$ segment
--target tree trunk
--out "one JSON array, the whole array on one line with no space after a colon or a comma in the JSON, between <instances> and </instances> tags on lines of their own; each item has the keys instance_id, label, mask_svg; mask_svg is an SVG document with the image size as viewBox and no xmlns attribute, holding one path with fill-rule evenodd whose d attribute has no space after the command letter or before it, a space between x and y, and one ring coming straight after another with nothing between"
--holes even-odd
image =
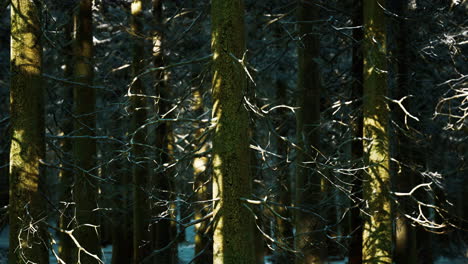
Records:
<instances>
[{"instance_id":1,"label":"tree trunk","mask_svg":"<svg viewBox=\"0 0 468 264\"><path fill-rule=\"evenodd\" d=\"M70 230L74 227L73 218L73 213L74 209L72 197L72 189L74 176L69 164L73 164L72 153L72 139L68 137L73 133L73 120L71 116L73 105L73 86L64 84L61 90L63 102L62 105L62 132L65 137L61 142L61 146L63 155L60 159L65 162L61 165L63 169L59 172L60 189L59 194L60 203L63 207L59 217L59 228L63 230ZM67 5L64 8L68 19L64 28L64 39L66 44L62 52L65 66L64 73L64 78L70 81L73 77L73 7L75 7L75 1L67 1ZM71 263L76 262L76 255L73 253L76 247L69 235L63 232L59 232L59 239L60 242L58 250L59 256L65 263Z\"/></svg>"},{"instance_id":2,"label":"tree trunk","mask_svg":"<svg viewBox=\"0 0 468 264\"><path fill-rule=\"evenodd\" d=\"M362 139L363 133L362 105L363 91L363 65L362 50L363 30L360 28L353 28L353 38L358 42L353 45L352 70L353 79L352 86L352 99L358 102L355 107L356 111L355 119L352 121L353 141L351 148L352 148L352 158L356 163L358 168L362 167L363 149L363 143ZM349 251L349 264L362 264L362 236L363 224L361 216L362 186L363 172L360 170L354 175L352 191L354 202L353 207L351 210L351 226L350 230L351 234L351 239ZM354 26L359 26L363 24L362 11L362 0L355 0L355 2L352 21Z\"/></svg>"},{"instance_id":3,"label":"tree trunk","mask_svg":"<svg viewBox=\"0 0 468 264\"><path fill-rule=\"evenodd\" d=\"M245 208L241 199L249 197L251 193L249 142L248 115L243 105L243 97L247 85L244 71L237 59L241 59L245 51L244 10L243 0L213 0L211 5L212 27L213 75L212 87L213 95L213 118L215 125L213 144L213 187L214 211L213 264L250 264L255 262L253 243L252 216L249 210Z\"/></svg>"},{"instance_id":4,"label":"tree trunk","mask_svg":"<svg viewBox=\"0 0 468 264\"><path fill-rule=\"evenodd\" d=\"M74 86L74 108L73 112L75 117L74 128L76 137L73 141L73 153L75 165L75 184L73 189L76 206L76 219L77 223L76 230L73 234L76 238L80 245L90 253L79 250L79 257L82 263L99 263L97 258L101 256L99 228L99 212L95 210L98 206L97 202L99 181L96 178L97 170L95 170L96 164L96 152L95 129L96 125L95 102L95 90L92 86L93 82L93 50L92 27L92 0L81 0L78 9L78 13L75 17L75 25L76 37L74 45L74 54L75 58L74 71L74 81L82 84Z\"/></svg>"},{"instance_id":5,"label":"tree trunk","mask_svg":"<svg viewBox=\"0 0 468 264\"><path fill-rule=\"evenodd\" d=\"M11 75L10 108L12 131L12 139L10 153L10 201L9 214L10 218L9 255L9 263L13 264L34 262L41 264L48 263L48 237L45 225L47 218L43 187L45 176L41 162L45 157L44 99L41 75L42 71L42 54L40 22L40 9L36 2L25 0L13 0L11 10Z\"/></svg>"},{"instance_id":6,"label":"tree trunk","mask_svg":"<svg viewBox=\"0 0 468 264\"><path fill-rule=\"evenodd\" d=\"M177 226L169 218L175 218L175 207L171 201L175 199L175 195L172 191L174 187L173 176L173 169L166 165L171 163L173 154L174 140L171 126L169 122L160 122L156 128L155 142L156 150L156 161L157 167L154 172L153 184L156 198L152 211L153 216L157 218L153 231L153 246L155 250L165 249L158 253L154 260L160 263L167 263L169 264L177 262L177 243L172 244L169 248L166 248L176 236L177 232ZM161 67L165 65L164 48L163 13L162 4L164 0L153 0L153 4L152 8L154 29L153 34L153 67ZM156 103L156 116L159 118L170 118L167 114L171 107L170 101L171 95L166 80L166 71L157 71L155 75L155 93L160 99Z\"/></svg>"},{"instance_id":7,"label":"tree trunk","mask_svg":"<svg viewBox=\"0 0 468 264\"><path fill-rule=\"evenodd\" d=\"M363 4L364 34L364 43L363 56L364 60L363 75L364 84L363 113L364 160L367 167L363 184L363 196L366 203L365 211L370 215L364 216L363 245L363 263L392 263L392 227L391 202L389 194L390 182L389 161L390 157L389 148L389 115L385 98L387 94L386 40L384 6L384 1L365 0Z\"/></svg>"},{"instance_id":8,"label":"tree trunk","mask_svg":"<svg viewBox=\"0 0 468 264\"><path fill-rule=\"evenodd\" d=\"M279 191L279 197L278 202L280 205L276 210L284 219L276 217L278 230L278 239L283 248L293 250L294 248L294 239L292 218L292 214L287 207L292 205L291 202L291 180L289 174L289 168L285 161L288 154L288 143L283 139L288 137L288 127L286 122L287 118L286 110L281 109L280 116L276 125L277 132L282 138L278 138L277 149L279 155L281 155L280 162L278 166L278 181L277 183ZM278 79L276 82L276 96L278 105L288 105L287 98L287 85L285 80ZM294 259L294 254L286 250L281 250L277 258L278 263L292 263Z\"/></svg>"},{"instance_id":9,"label":"tree trunk","mask_svg":"<svg viewBox=\"0 0 468 264\"><path fill-rule=\"evenodd\" d=\"M147 132L144 126L147 118L146 99L142 96L145 92L142 81L139 77L132 85L131 90L132 95L130 99L131 111L131 122L130 129L132 137L131 141L133 141L131 152L133 157L132 173L133 183L133 263L140 263L151 254L151 238L149 230L150 210L150 206L148 201L149 181L148 165L145 160L146 156L144 144L147 136ZM145 6L145 1L139 0L134 0L131 4L131 10L130 25L132 37L133 54L132 69L132 76L135 77L139 75L143 69L144 50L143 25L143 14Z\"/></svg>"},{"instance_id":10,"label":"tree trunk","mask_svg":"<svg viewBox=\"0 0 468 264\"><path fill-rule=\"evenodd\" d=\"M296 256L295 264L323 263L326 261L327 247L323 218L316 216L322 213L319 205L326 194L322 189L322 179L319 173L315 172L317 168L312 165L307 165L303 162L309 162L312 157L317 157L316 153L320 143L319 133L320 121L320 94L321 86L319 65L313 60L319 56L319 39L310 24L300 22L317 20L319 16L319 8L309 1L298 1L298 9L297 18L299 22L298 29L301 40L298 47L298 63L297 104L299 108L297 112L297 143L302 149L298 151L296 159L296 181L295 206L302 208L304 210L298 210L295 217L295 248L302 253Z\"/></svg>"}]
</instances>

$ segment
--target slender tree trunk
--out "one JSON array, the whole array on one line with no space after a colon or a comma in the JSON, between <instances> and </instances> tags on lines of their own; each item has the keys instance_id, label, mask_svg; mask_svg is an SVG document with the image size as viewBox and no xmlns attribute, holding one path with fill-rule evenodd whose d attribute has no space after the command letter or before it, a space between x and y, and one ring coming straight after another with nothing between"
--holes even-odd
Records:
<instances>
[{"instance_id":1,"label":"slender tree trunk","mask_svg":"<svg viewBox=\"0 0 468 264\"><path fill-rule=\"evenodd\" d=\"M237 60L231 56L241 59L245 51L244 10L243 0L213 0L211 5L212 25L213 77L212 85L213 95L213 117L215 124L213 143L213 187L214 211L213 264L251 264L255 261L253 245L252 215L249 210L245 208L240 198L250 197L252 185L250 178L250 171L248 115L243 105L243 98L246 86L246 80L244 70Z\"/></svg>"},{"instance_id":2,"label":"slender tree trunk","mask_svg":"<svg viewBox=\"0 0 468 264\"><path fill-rule=\"evenodd\" d=\"M174 140L170 123L166 122L161 122L156 128L156 160L158 165L154 174L154 184L156 201L152 210L154 216L159 218L155 224L153 231L154 249L159 250L168 246L175 237L178 229L170 219L175 217L173 204L170 200L176 200L172 191L174 189L173 174L173 169L164 165L172 163ZM164 66L165 62L164 51L163 10L162 6L163 0L153 0L153 22L155 30L153 32L153 61L154 67L159 67ZM166 81L166 72L162 71L157 71L155 77L155 92L161 99L157 101L157 113L159 117L170 118L167 114L171 107L169 101L172 96ZM170 247L157 254L156 260L160 263L167 263L169 264L177 262L177 242Z\"/></svg>"},{"instance_id":3,"label":"slender tree trunk","mask_svg":"<svg viewBox=\"0 0 468 264\"><path fill-rule=\"evenodd\" d=\"M61 143L63 157L60 158L65 162L62 165L63 169L59 172L60 190L60 205L63 205L63 210L60 214L59 221L59 228L63 230L70 230L74 227L73 218L73 213L74 207L72 201L73 171L69 169L73 162L72 155L72 147L73 143L71 138L65 137ZM65 80L70 80L73 76L73 26L73 8L77 1L67 1L68 5L64 8L67 15L67 21L64 28L64 38L66 45L62 51L65 65L64 76ZM73 131L73 120L71 117L73 109L73 86L69 85L64 85L61 90L63 102L62 107L63 116L62 117L62 131L65 136L70 136ZM73 251L77 248L68 234L61 232L59 235L60 244L58 249L59 257L66 263L72 263L76 261L76 256Z\"/></svg>"},{"instance_id":4,"label":"slender tree trunk","mask_svg":"<svg viewBox=\"0 0 468 264\"><path fill-rule=\"evenodd\" d=\"M90 253L89 254L79 249L78 258L83 263L100 263L96 258L101 256L99 229L99 212L94 209L98 208L97 202L98 192L98 182L96 178L96 142L93 138L95 135L96 120L95 107L95 89L90 87L93 83L93 54L92 23L92 0L81 0L78 9L78 13L75 17L75 25L76 37L74 45L74 57L75 62L74 67L74 81L84 85L74 85L74 112L75 117L74 128L76 137L73 143L73 153L75 165L75 184L73 190L76 207L76 222L77 220L76 232L73 233L80 245Z\"/></svg>"},{"instance_id":5,"label":"slender tree trunk","mask_svg":"<svg viewBox=\"0 0 468 264\"><path fill-rule=\"evenodd\" d=\"M385 1L365 0L363 4L364 34L364 45L363 55L364 61L363 74L364 86L363 109L364 160L367 167L363 183L363 196L366 203L365 211L369 214L364 217L363 242L363 263L392 263L392 226L391 201L389 195L390 182L389 161L390 157L389 148L389 115L385 98L387 94L386 39L384 12Z\"/></svg>"},{"instance_id":6,"label":"slender tree trunk","mask_svg":"<svg viewBox=\"0 0 468 264\"><path fill-rule=\"evenodd\" d=\"M209 185L209 176L206 170L208 165L208 158L206 154L209 148L207 137L206 129L202 128L196 128L195 137L196 156L193 161L194 182L195 200L200 202L194 205L194 220L198 220L210 213L211 208L206 201L209 201L211 197L211 189ZM208 264L212 263L213 259L212 251L211 228L209 228L209 221L203 221L195 226L195 254L197 257L194 262L197 264ZM193 93L193 99L194 103L192 110L196 116L200 116L204 113L203 106L203 101L201 87L197 87Z\"/></svg>"},{"instance_id":7,"label":"slender tree trunk","mask_svg":"<svg viewBox=\"0 0 468 264\"><path fill-rule=\"evenodd\" d=\"M299 22L299 35L301 39L298 49L298 64L297 104L299 108L297 112L297 144L303 149L298 151L296 159L296 191L295 205L305 210L298 210L295 217L295 248L302 253L296 256L295 264L325 263L326 259L326 238L324 230L325 224L322 218L316 215L321 213L319 205L326 194L322 191L322 180L321 175L315 172L316 168L311 168L312 165L307 165L303 163L314 157L320 142L319 136L320 116L320 96L321 84L319 67L313 58L319 57L319 39L310 24ZM297 21L313 21L319 19L319 8L310 1L298 1Z\"/></svg>"},{"instance_id":8,"label":"slender tree trunk","mask_svg":"<svg viewBox=\"0 0 468 264\"><path fill-rule=\"evenodd\" d=\"M10 108L12 131L12 140L10 152L10 201L9 214L10 218L9 255L9 263L13 264L34 262L40 264L48 263L48 239L45 223L47 219L43 187L45 176L41 161L45 158L44 99L41 75L42 71L42 48L40 38L41 34L40 27L40 9L37 2L26 0L13 0L11 8L11 75Z\"/></svg>"},{"instance_id":9,"label":"slender tree trunk","mask_svg":"<svg viewBox=\"0 0 468 264\"><path fill-rule=\"evenodd\" d=\"M394 23L393 31L394 53L396 60L396 84L395 99L400 99L409 94L408 79L409 72L408 67L409 61L407 49L408 49L407 38L409 37L405 20L409 3L409 0L393 1L389 8L399 16ZM405 128L405 113L400 109L395 109L395 119L399 126L394 129L396 138L395 141L396 145L394 155L398 161L397 168L394 172L394 185L397 192L408 192L415 186L416 178L413 165L414 159L412 151L415 146L410 147L412 142L408 136L411 134L398 130ZM402 197L400 202L395 209L395 262L401 264L417 264L416 230L403 215L409 213L411 201L408 197Z\"/></svg>"},{"instance_id":10,"label":"slender tree trunk","mask_svg":"<svg viewBox=\"0 0 468 264\"><path fill-rule=\"evenodd\" d=\"M362 167L363 149L362 135L363 131L362 107L363 89L363 66L362 49L363 31L360 27L353 29L353 38L358 42L353 45L352 70L353 77L352 88L352 98L361 103L357 103L355 109L357 109L355 118L352 124L353 132L352 155L352 159L355 160L358 167ZM362 196L362 181L363 175L362 171L358 171L354 176L352 190L354 202L353 207L351 210L351 241L349 251L349 264L362 264L362 232L363 224L360 211ZM355 3L353 13L353 26L361 26L363 22L362 13L362 0L354 0Z\"/></svg>"},{"instance_id":11,"label":"slender tree trunk","mask_svg":"<svg viewBox=\"0 0 468 264\"><path fill-rule=\"evenodd\" d=\"M133 163L132 167L133 187L133 263L140 263L151 254L151 238L149 230L150 210L150 206L148 200L148 190L149 179L148 165L145 160L145 148L144 146L147 134L146 128L142 127L145 123L147 118L146 99L140 94L146 94L142 81L139 77L133 84L131 88L132 95L130 99L131 111L131 121L130 130L132 133L132 149ZM131 28L133 52L132 73L134 77L141 73L143 67L144 51L143 18L143 14L145 7L145 1L139 0L133 0L131 7L130 26Z\"/></svg>"},{"instance_id":12,"label":"slender tree trunk","mask_svg":"<svg viewBox=\"0 0 468 264\"><path fill-rule=\"evenodd\" d=\"M278 234L278 238L283 248L294 250L294 239L292 217L292 213L286 208L291 205L291 181L287 164L284 162L288 154L288 149L287 142L279 137L277 145L278 154L282 156L278 167L278 179L279 199L278 201L280 206L275 210L285 219L277 218ZM287 105L287 85L285 80L278 79L276 82L276 96L278 105ZM280 110L281 112L276 126L279 136L286 139L288 136L288 127L286 121L287 119L286 110ZM283 249L277 259L278 263L292 263L294 259L293 253Z\"/></svg>"}]
</instances>

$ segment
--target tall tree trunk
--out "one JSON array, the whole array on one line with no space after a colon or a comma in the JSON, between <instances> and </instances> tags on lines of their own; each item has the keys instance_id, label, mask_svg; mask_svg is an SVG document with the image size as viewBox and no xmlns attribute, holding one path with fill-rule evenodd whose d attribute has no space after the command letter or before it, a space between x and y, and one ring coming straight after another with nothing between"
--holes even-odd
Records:
<instances>
[{"instance_id":1,"label":"tall tree trunk","mask_svg":"<svg viewBox=\"0 0 468 264\"><path fill-rule=\"evenodd\" d=\"M393 95L398 100L409 94L408 79L409 72L408 67L408 46L407 42L408 34L407 26L405 21L409 4L409 0L399 0L391 2L390 9L399 16L393 21L393 31L394 53L396 61L396 90ZM394 176L394 185L397 192L408 192L415 186L416 180L413 163L414 161L412 141L410 137L412 131L402 131L405 127L405 113L400 109L396 109L395 114L395 119L398 125L394 130L396 138L394 141L396 144L394 156L398 162L396 170L393 172ZM395 209L395 262L401 264L417 264L416 229L409 222L403 214L409 213L411 201L410 197L401 197L401 200Z\"/></svg>"},{"instance_id":2,"label":"tall tree trunk","mask_svg":"<svg viewBox=\"0 0 468 264\"><path fill-rule=\"evenodd\" d=\"M93 82L93 59L92 18L92 0L81 0L78 9L78 13L75 17L75 25L76 37L74 45L74 81L82 85L75 85L73 97L74 101L73 112L75 117L74 128L76 137L73 141L73 154L75 165L75 184L73 190L76 207L76 219L77 223L76 232L73 233L81 246L90 253L79 250L79 258L82 263L99 263L97 258L101 256L99 228L99 216L97 200L98 194L98 181L95 176L97 172L96 168L96 150L95 131L96 124L95 103L95 90L92 86Z\"/></svg>"},{"instance_id":3,"label":"tall tree trunk","mask_svg":"<svg viewBox=\"0 0 468 264\"><path fill-rule=\"evenodd\" d=\"M145 160L145 148L143 145L147 136L147 132L146 128L142 127L145 123L147 118L146 99L142 94L146 94L142 81L139 77L132 85L131 90L132 95L130 99L131 111L131 121L130 130L132 133L132 149L133 163L132 167L133 187L133 263L140 263L151 254L151 238L149 230L150 210L150 206L148 200L148 192L149 176L148 165ZM132 38L133 53L132 70L132 76L135 77L139 75L143 68L144 51L143 22L143 14L145 7L145 1L141 0L134 0L131 4L131 12L130 23Z\"/></svg>"},{"instance_id":4,"label":"tall tree trunk","mask_svg":"<svg viewBox=\"0 0 468 264\"><path fill-rule=\"evenodd\" d=\"M278 167L278 182L279 196L278 203L281 205L275 210L285 219L277 218L278 234L278 238L284 248L293 250L294 246L294 239L292 217L292 213L286 208L291 205L291 181L287 164L284 162L288 154L288 143L283 138L288 138L288 126L286 122L287 118L286 110L280 110L280 116L276 125L278 135L282 137L278 139L277 148L278 154L282 156ZM285 80L279 79L276 82L276 96L278 105L287 105L287 85ZM292 263L294 259L294 255L290 252L283 249L277 259L278 263Z\"/></svg>"},{"instance_id":5,"label":"tall tree trunk","mask_svg":"<svg viewBox=\"0 0 468 264\"><path fill-rule=\"evenodd\" d=\"M45 176L41 161L45 158L44 99L41 75L42 71L42 54L40 22L40 9L37 2L26 0L13 0L11 8L11 75L10 108L12 131L12 139L10 153L10 201L9 214L10 218L9 255L9 263L13 264L34 262L41 264L48 263L48 241L45 224L47 218L43 187Z\"/></svg>"},{"instance_id":6,"label":"tall tree trunk","mask_svg":"<svg viewBox=\"0 0 468 264\"><path fill-rule=\"evenodd\" d=\"M351 148L352 148L352 158L356 163L358 167L362 167L363 149L362 133L363 133L362 105L363 91L363 65L362 50L363 30L360 28L353 28L353 39L358 42L353 45L352 70L353 79L352 86L352 99L361 103L357 103L355 108L357 113L354 120L352 121L353 141ZM352 191L354 203L351 212L351 239L349 251L349 264L362 264L362 237L363 223L360 215L362 196L362 182L363 174L360 170L354 175ZM354 26L359 26L363 24L362 11L362 0L354 0L354 7L352 20Z\"/></svg>"},{"instance_id":7,"label":"tall tree trunk","mask_svg":"<svg viewBox=\"0 0 468 264\"><path fill-rule=\"evenodd\" d=\"M196 156L193 161L194 183L195 198L198 203L194 205L194 220L199 220L211 212L211 207L205 202L210 200L211 194L211 189L209 185L209 176L206 170L208 165L208 158L206 154L209 148L207 137L206 129L202 128L196 128L195 139ZM203 221L195 226L195 254L197 257L194 262L197 264L208 264L212 263L213 259L212 251L211 228L209 228L209 221ZM192 110L197 117L202 115L204 113L203 106L203 100L201 87L196 87L193 93L193 105Z\"/></svg>"},{"instance_id":8,"label":"tall tree trunk","mask_svg":"<svg viewBox=\"0 0 468 264\"><path fill-rule=\"evenodd\" d=\"M63 157L60 157L63 162L62 169L59 174L60 187L60 203L64 206L59 217L59 228L63 230L69 230L74 227L73 220L73 211L74 207L72 201L73 171L69 169L73 161L72 156L72 139L68 137L73 133L73 120L71 116L73 105L73 86L64 84L61 90L63 102L62 107L63 116L62 117L62 132L65 137L61 143ZM73 76L73 11L76 1L70 0L64 8L68 19L64 28L64 40L66 44L62 51L65 67L63 75L66 80L70 80ZM68 234L61 232L59 235L59 246L58 250L59 256L65 263L72 263L76 261L76 255L72 253L77 248Z\"/></svg>"},{"instance_id":9,"label":"tall tree trunk","mask_svg":"<svg viewBox=\"0 0 468 264\"><path fill-rule=\"evenodd\" d=\"M212 25L213 75L212 85L213 97L213 118L215 125L213 144L213 187L214 211L213 264L249 264L254 263L252 216L249 210L245 208L240 198L251 196L251 191L249 143L248 115L243 105L243 98L246 86L246 80L244 70L238 61L231 56L241 59L245 51L244 10L243 0L213 0L211 5Z\"/></svg>"},{"instance_id":10,"label":"tall tree trunk","mask_svg":"<svg viewBox=\"0 0 468 264\"><path fill-rule=\"evenodd\" d=\"M173 204L170 200L175 200L174 196L173 169L165 165L172 163L174 140L172 133L172 128L170 122L161 122L156 128L156 160L158 165L154 175L154 184L156 201L152 210L155 217L159 218L155 224L153 231L154 249L159 250L168 246L175 237L178 229L170 219L175 217ZM161 67L165 65L164 48L163 11L162 4L164 0L153 0L152 13L153 11L153 22L155 30L153 32L153 61L154 67ZM158 117L169 118L168 113L171 107L170 100L172 96L166 81L166 71L157 71L155 77L155 94L160 98L156 103ZM167 263L169 264L177 262L177 243L174 243L171 247L164 250L157 255L156 260L160 263Z\"/></svg>"},{"instance_id":11,"label":"tall tree trunk","mask_svg":"<svg viewBox=\"0 0 468 264\"><path fill-rule=\"evenodd\" d=\"M364 84L363 115L364 160L367 167L363 183L363 196L366 203L366 211L369 215L364 216L363 245L363 263L392 263L392 235L391 202L389 194L390 182L389 161L390 157L389 148L389 115L385 98L387 91L386 40L384 6L384 1L370 0L364 0L363 5L364 33L364 43L363 56L364 60L363 75Z\"/></svg>"},{"instance_id":12,"label":"tall tree trunk","mask_svg":"<svg viewBox=\"0 0 468 264\"><path fill-rule=\"evenodd\" d=\"M319 67L313 59L319 57L319 39L310 24L303 21L313 21L319 19L319 8L310 1L298 1L298 11L297 15L299 36L302 40L298 47L298 63L297 104L299 108L297 112L297 143L302 149L298 151L296 159L296 182L295 205L305 210L298 210L295 217L295 248L302 253L296 257L295 264L324 263L326 259L326 238L324 228L326 223L316 214L320 214L319 205L326 194L322 191L322 179L319 173L315 172L316 168L311 168L312 165L305 165L304 162L310 161L310 157L316 157L315 153L319 146L320 106L320 96L321 84Z\"/></svg>"}]
</instances>

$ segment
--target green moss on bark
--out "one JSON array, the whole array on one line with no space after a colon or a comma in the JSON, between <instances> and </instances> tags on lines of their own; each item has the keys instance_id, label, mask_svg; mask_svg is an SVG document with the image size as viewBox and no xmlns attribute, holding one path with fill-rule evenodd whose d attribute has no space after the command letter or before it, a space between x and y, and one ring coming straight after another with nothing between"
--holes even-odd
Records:
<instances>
[{"instance_id":1,"label":"green moss on bark","mask_svg":"<svg viewBox=\"0 0 468 264\"><path fill-rule=\"evenodd\" d=\"M243 105L243 98L246 86L245 74L240 64L232 56L241 59L245 51L245 39L243 13L244 11L243 0L213 0L211 5L212 23L213 77L212 85L213 93L213 116L215 124L215 131L213 141L213 165L214 169L213 182L214 213L213 264L249 264L254 263L252 217L249 211L245 208L240 199L251 195L248 123L247 113Z\"/></svg>"},{"instance_id":2,"label":"green moss on bark","mask_svg":"<svg viewBox=\"0 0 468 264\"><path fill-rule=\"evenodd\" d=\"M16 0L11 2L11 74L10 107L12 131L12 139L10 153L10 199L9 214L10 218L9 255L9 263L13 264L34 262L41 264L48 263L48 241L45 225L46 219L44 194L41 190L43 184L44 172L41 162L45 157L44 113L43 88L41 83L42 61L42 47L40 41L40 9L34 2L27 0Z\"/></svg>"}]
</instances>

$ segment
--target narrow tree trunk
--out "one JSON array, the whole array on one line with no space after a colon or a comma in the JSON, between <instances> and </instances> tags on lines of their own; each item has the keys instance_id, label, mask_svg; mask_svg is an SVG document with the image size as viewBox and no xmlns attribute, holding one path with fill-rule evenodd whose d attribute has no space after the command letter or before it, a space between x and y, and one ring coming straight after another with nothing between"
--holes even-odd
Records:
<instances>
[{"instance_id":1,"label":"narrow tree trunk","mask_svg":"<svg viewBox=\"0 0 468 264\"><path fill-rule=\"evenodd\" d=\"M145 160L146 153L144 148L147 132L143 125L145 124L147 116L146 102L145 98L141 95L145 93L142 81L139 77L132 85L131 90L132 95L130 99L131 111L131 122L130 129L132 137L131 141L133 142L131 151L133 158L132 172L133 182L133 263L140 263L151 254L151 238L149 230L150 210L150 206L148 202L148 190L149 178L148 165ZM130 28L131 28L133 52L132 71L133 78L142 72L143 67L144 51L144 41L142 29L144 7L145 1L139 0L133 0L131 7Z\"/></svg>"},{"instance_id":2,"label":"narrow tree trunk","mask_svg":"<svg viewBox=\"0 0 468 264\"><path fill-rule=\"evenodd\" d=\"M245 51L244 10L243 0L213 0L211 5L212 25L213 77L212 85L213 95L213 117L215 124L213 143L213 187L214 211L213 264L251 264L255 261L253 245L252 215L249 210L245 208L240 198L250 197L252 185L250 178L250 171L248 115L243 105L243 98L246 86L246 80L244 70L237 60L231 56L241 59Z\"/></svg>"},{"instance_id":3,"label":"narrow tree trunk","mask_svg":"<svg viewBox=\"0 0 468 264\"><path fill-rule=\"evenodd\" d=\"M40 11L35 2L27 0L13 0L11 8L11 75L10 108L12 131L12 140L10 152L10 201L9 214L10 218L9 255L9 263L13 264L34 262L40 264L48 263L48 238L45 224L47 218L43 187L45 174L41 162L45 157L44 100L41 75L42 71L42 48L40 38L41 34L40 27Z\"/></svg>"},{"instance_id":4,"label":"narrow tree trunk","mask_svg":"<svg viewBox=\"0 0 468 264\"><path fill-rule=\"evenodd\" d=\"M298 8L297 19L299 23L299 36L301 40L298 47L298 64L297 104L299 108L297 112L297 143L302 149L298 151L296 159L296 191L295 205L305 210L298 210L295 217L295 248L302 253L296 256L295 264L324 263L326 259L326 252L327 246L323 218L316 216L322 213L319 206L326 194L322 189L322 178L310 164L303 164L311 161L312 157L317 157L316 153L320 142L319 136L320 116L320 94L321 86L319 65L313 60L319 56L319 40L310 23L302 23L306 21L313 21L319 18L319 8L310 1L298 1Z\"/></svg>"},{"instance_id":5,"label":"narrow tree trunk","mask_svg":"<svg viewBox=\"0 0 468 264\"><path fill-rule=\"evenodd\" d=\"M362 133L363 133L362 105L363 93L363 66L362 49L363 31L360 27L353 29L353 38L358 42L353 45L352 70L353 79L352 86L352 99L358 102L355 107L357 113L352 123L353 132L352 155L352 159L356 161L357 167L362 167L363 149ZM361 215L362 185L363 174L361 170L354 175L352 191L354 203L351 212L351 241L349 251L349 264L362 264L362 236L363 224ZM354 26L361 26L363 22L362 15L362 0L355 0L355 2L352 21Z\"/></svg>"},{"instance_id":6,"label":"narrow tree trunk","mask_svg":"<svg viewBox=\"0 0 468 264\"><path fill-rule=\"evenodd\" d=\"M153 230L154 249L159 250L168 246L175 237L177 228L170 219L175 217L171 200L176 200L172 191L174 189L173 176L173 169L164 165L172 163L174 140L171 126L169 122L161 122L156 128L156 160L158 165L154 174L154 184L156 201L152 210L155 217L158 218ZM155 30L153 32L153 61L154 67L161 67L165 65L164 50L163 11L162 6L163 0L153 0L153 22ZM156 103L158 117L170 118L167 114L171 107L170 101L171 95L166 80L166 72L162 71L157 71L155 77L155 94L161 98ZM170 247L157 254L155 258L159 263L167 263L169 264L177 262L177 242Z\"/></svg>"},{"instance_id":7,"label":"narrow tree trunk","mask_svg":"<svg viewBox=\"0 0 468 264\"><path fill-rule=\"evenodd\" d=\"M363 263L392 263L392 235L391 202L389 195L390 182L389 161L390 157L389 148L389 115L385 98L387 94L386 40L384 7L385 1L365 0L363 4L364 34L364 45L363 56L364 60L363 75L364 84L363 115L364 159L367 167L363 183L363 196L366 203L366 211L369 215L364 216L363 245Z\"/></svg>"},{"instance_id":8,"label":"narrow tree trunk","mask_svg":"<svg viewBox=\"0 0 468 264\"><path fill-rule=\"evenodd\" d=\"M209 201L211 196L211 189L209 185L209 176L206 170L208 165L208 156L205 154L208 150L209 146L207 141L207 136L206 129L202 128L196 128L195 139L196 156L193 161L194 182L195 200L200 203L194 204L194 220L198 220L210 213L211 208L206 201ZM209 221L203 221L195 226L195 254L197 257L194 262L197 264L209 264L213 262L211 232L209 226ZM203 114L203 101L201 87L197 87L193 93L193 99L194 103L192 110L197 117Z\"/></svg>"},{"instance_id":9,"label":"narrow tree trunk","mask_svg":"<svg viewBox=\"0 0 468 264\"><path fill-rule=\"evenodd\" d=\"M95 89L91 87L93 83L93 50L92 27L92 0L81 0L78 9L78 13L75 17L75 23L76 39L74 45L74 54L75 58L74 71L74 81L83 84L74 86L74 101L73 112L75 117L74 128L76 137L73 141L73 153L75 165L75 183L73 191L76 205L76 219L77 223L76 230L73 234L81 246L89 252L89 254L79 249L79 258L82 263L100 263L96 258L101 256L99 229L99 212L95 209L97 208L98 186L99 183L96 178L96 142L93 138L95 135L96 120L95 107Z\"/></svg>"},{"instance_id":10,"label":"narrow tree trunk","mask_svg":"<svg viewBox=\"0 0 468 264\"><path fill-rule=\"evenodd\" d=\"M392 1L391 10L399 16L394 23L393 37L394 45L394 53L396 61L396 86L395 99L400 99L409 94L408 79L409 72L408 67L409 61L407 49L408 49L407 38L409 37L405 20L409 3L408 0L400 0L396 1ZM405 128L405 113L400 109L395 109L395 120L399 126L394 129L396 146L394 155L398 161L397 168L394 172L395 191L400 192L408 192L415 186L416 180L413 163L414 162L413 149L416 146L409 147L413 141L409 137L410 133L398 130ZM402 197L395 213L395 262L401 264L417 264L416 229L409 222L403 214L410 213L411 207L407 206L413 202L407 197Z\"/></svg>"},{"instance_id":11,"label":"narrow tree trunk","mask_svg":"<svg viewBox=\"0 0 468 264\"><path fill-rule=\"evenodd\" d=\"M65 162L62 165L63 169L59 172L60 189L59 198L62 211L59 217L59 228L63 230L70 230L75 226L73 222L73 215L74 207L72 201L73 172L69 167L73 163L72 154L72 139L68 137L73 131L73 120L71 117L73 109L73 86L69 85L64 85L61 89L62 97L63 101L62 106L62 130L65 137L61 143L63 157L60 159ZM66 44L62 51L65 65L64 76L65 80L70 80L73 76L73 15L73 8L75 5L75 1L67 1L68 5L65 7L65 11L68 15L64 30L64 40ZM65 263L72 263L76 261L76 256L73 251L77 248L68 234L61 232L59 235L59 246L58 250L59 256Z\"/></svg>"},{"instance_id":12,"label":"narrow tree trunk","mask_svg":"<svg viewBox=\"0 0 468 264\"><path fill-rule=\"evenodd\" d=\"M277 218L278 234L278 239L282 246L285 250L281 250L277 259L278 263L292 263L294 259L294 254L286 250L287 249L294 250L294 237L293 230L292 213L286 208L291 205L291 181L287 164L284 162L287 158L288 154L288 149L287 142L283 139L288 137L288 126L286 122L287 119L286 110L280 110L281 112L276 127L278 134L282 138L278 138L277 148L278 154L282 156L280 159L280 163L278 166L278 182L279 196L278 203L281 205L275 210L285 219ZM276 96L278 105L287 105L287 85L285 80L278 79L276 82Z\"/></svg>"}]
</instances>

